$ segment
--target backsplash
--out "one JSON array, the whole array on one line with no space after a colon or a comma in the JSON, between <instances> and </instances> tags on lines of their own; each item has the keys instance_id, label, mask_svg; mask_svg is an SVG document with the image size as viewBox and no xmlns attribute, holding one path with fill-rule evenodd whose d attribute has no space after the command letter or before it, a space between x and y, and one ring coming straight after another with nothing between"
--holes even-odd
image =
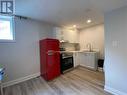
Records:
<instances>
[{"instance_id":1,"label":"backsplash","mask_svg":"<svg viewBox=\"0 0 127 95\"><path fill-rule=\"evenodd\" d=\"M60 46L61 48L65 48L66 51L73 51L80 50L79 44L71 43L61 43Z\"/></svg>"}]
</instances>

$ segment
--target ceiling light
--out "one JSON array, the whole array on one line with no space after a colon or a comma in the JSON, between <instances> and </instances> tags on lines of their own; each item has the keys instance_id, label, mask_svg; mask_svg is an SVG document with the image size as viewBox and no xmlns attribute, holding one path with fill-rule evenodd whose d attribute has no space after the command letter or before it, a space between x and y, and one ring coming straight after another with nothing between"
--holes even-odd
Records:
<instances>
[{"instance_id":1,"label":"ceiling light","mask_svg":"<svg viewBox=\"0 0 127 95\"><path fill-rule=\"evenodd\" d=\"M90 20L89 18L87 21L88 24L92 22L91 18Z\"/></svg>"},{"instance_id":2,"label":"ceiling light","mask_svg":"<svg viewBox=\"0 0 127 95\"><path fill-rule=\"evenodd\" d=\"M77 26L78 25L73 25L73 28L76 28Z\"/></svg>"}]
</instances>

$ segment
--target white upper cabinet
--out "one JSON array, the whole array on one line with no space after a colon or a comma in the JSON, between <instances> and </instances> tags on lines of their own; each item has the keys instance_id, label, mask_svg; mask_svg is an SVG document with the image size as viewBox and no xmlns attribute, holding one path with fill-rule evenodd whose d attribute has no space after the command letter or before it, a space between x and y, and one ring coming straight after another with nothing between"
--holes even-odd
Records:
<instances>
[{"instance_id":1,"label":"white upper cabinet","mask_svg":"<svg viewBox=\"0 0 127 95\"><path fill-rule=\"evenodd\" d=\"M63 30L64 32L64 38L70 42L71 43L79 43L78 37L79 39L78 35L79 35L77 30L75 29L71 30L73 29L65 29Z\"/></svg>"},{"instance_id":2,"label":"white upper cabinet","mask_svg":"<svg viewBox=\"0 0 127 95\"><path fill-rule=\"evenodd\" d=\"M70 43L79 43L78 37L79 39L78 35L79 35L77 30L75 28L74 30L68 29L63 28L55 27L53 33L53 37L60 40L61 41L62 40L66 41Z\"/></svg>"},{"instance_id":3,"label":"white upper cabinet","mask_svg":"<svg viewBox=\"0 0 127 95\"><path fill-rule=\"evenodd\" d=\"M61 28L57 27L56 26L53 30L53 38L58 39L60 42L63 38L63 33Z\"/></svg>"}]
</instances>

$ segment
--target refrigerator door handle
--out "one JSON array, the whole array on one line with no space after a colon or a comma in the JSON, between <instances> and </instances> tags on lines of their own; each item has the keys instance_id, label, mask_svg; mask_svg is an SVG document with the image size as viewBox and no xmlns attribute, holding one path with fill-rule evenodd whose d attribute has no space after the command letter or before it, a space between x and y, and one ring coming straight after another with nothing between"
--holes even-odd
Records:
<instances>
[{"instance_id":1,"label":"refrigerator door handle","mask_svg":"<svg viewBox=\"0 0 127 95\"><path fill-rule=\"evenodd\" d=\"M55 51L51 50L50 50L46 53L50 56L51 56L55 54Z\"/></svg>"}]
</instances>

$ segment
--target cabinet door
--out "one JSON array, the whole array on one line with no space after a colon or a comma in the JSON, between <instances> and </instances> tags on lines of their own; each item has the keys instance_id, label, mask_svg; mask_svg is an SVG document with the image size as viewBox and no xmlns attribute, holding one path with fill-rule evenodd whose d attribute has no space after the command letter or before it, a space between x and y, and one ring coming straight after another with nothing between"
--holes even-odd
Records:
<instances>
[{"instance_id":1,"label":"cabinet door","mask_svg":"<svg viewBox=\"0 0 127 95\"><path fill-rule=\"evenodd\" d=\"M71 39L69 31L67 29L63 29L63 39L69 42L70 42L70 38Z\"/></svg>"},{"instance_id":2,"label":"cabinet door","mask_svg":"<svg viewBox=\"0 0 127 95\"><path fill-rule=\"evenodd\" d=\"M97 61L96 57L96 53L81 53L80 57L81 56L80 60L81 62L81 64L80 65L91 69L96 70L97 68L97 63L96 59Z\"/></svg>"},{"instance_id":3,"label":"cabinet door","mask_svg":"<svg viewBox=\"0 0 127 95\"><path fill-rule=\"evenodd\" d=\"M95 68L95 54L93 53L88 53L87 56L87 62L86 67L93 69Z\"/></svg>"},{"instance_id":4,"label":"cabinet door","mask_svg":"<svg viewBox=\"0 0 127 95\"><path fill-rule=\"evenodd\" d=\"M72 43L78 43L78 35L79 35L77 30L73 30L65 29L63 30L63 34L64 38L63 36L64 40L70 41L68 42Z\"/></svg>"},{"instance_id":5,"label":"cabinet door","mask_svg":"<svg viewBox=\"0 0 127 95\"><path fill-rule=\"evenodd\" d=\"M81 66L85 66L86 68L87 62L87 57L86 53L81 53L80 56L80 64Z\"/></svg>"},{"instance_id":6,"label":"cabinet door","mask_svg":"<svg viewBox=\"0 0 127 95\"><path fill-rule=\"evenodd\" d=\"M58 39L60 41L61 41L63 36L62 29L58 27L55 27L53 31L53 38Z\"/></svg>"},{"instance_id":7,"label":"cabinet door","mask_svg":"<svg viewBox=\"0 0 127 95\"><path fill-rule=\"evenodd\" d=\"M79 43L79 34L77 30L74 30L72 35L73 39L72 42L75 43Z\"/></svg>"},{"instance_id":8,"label":"cabinet door","mask_svg":"<svg viewBox=\"0 0 127 95\"><path fill-rule=\"evenodd\" d=\"M80 55L79 57L80 53L76 53L76 61L77 65L80 65Z\"/></svg>"},{"instance_id":9,"label":"cabinet door","mask_svg":"<svg viewBox=\"0 0 127 95\"><path fill-rule=\"evenodd\" d=\"M73 53L74 65L74 67L78 67L76 66L80 65L80 60L79 53Z\"/></svg>"},{"instance_id":10,"label":"cabinet door","mask_svg":"<svg viewBox=\"0 0 127 95\"><path fill-rule=\"evenodd\" d=\"M55 27L53 31L53 38L60 40L60 41L63 40L67 41L71 43L79 43L79 39L78 41L79 36L78 38L79 34L78 32L75 28L75 30L60 28L61 27Z\"/></svg>"},{"instance_id":11,"label":"cabinet door","mask_svg":"<svg viewBox=\"0 0 127 95\"><path fill-rule=\"evenodd\" d=\"M73 57L74 67L76 67L76 55L77 54L73 53Z\"/></svg>"}]
</instances>

